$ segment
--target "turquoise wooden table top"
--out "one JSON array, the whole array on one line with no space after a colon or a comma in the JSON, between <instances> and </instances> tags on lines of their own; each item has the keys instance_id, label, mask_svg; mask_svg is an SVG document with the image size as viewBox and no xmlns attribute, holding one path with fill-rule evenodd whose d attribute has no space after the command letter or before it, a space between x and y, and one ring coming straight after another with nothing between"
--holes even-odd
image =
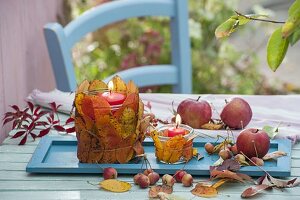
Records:
<instances>
[{"instance_id":1,"label":"turquoise wooden table top","mask_svg":"<svg viewBox=\"0 0 300 200\"><path fill-rule=\"evenodd\" d=\"M132 183L132 188L129 192L123 193L113 193L102 190L87 183L87 181L96 183L102 180L101 174L30 174L25 172L26 166L36 148L39 140L29 142L23 146L18 146L18 140L7 138L0 147L0 200L13 199L32 200L49 199L53 200L62 199L148 199L148 189L140 189L134 185L131 175L120 175L119 179ZM297 140L295 134L300 132L300 95L294 95L292 96L242 96L247 99L252 107L254 113L253 118L249 126L258 128L264 125L270 125L282 122L282 131L278 136L283 137L288 135ZM151 101L154 113L163 118L167 118L170 114L168 110L173 99L176 105L182 100L188 97L196 97L196 95L158 94L141 94L144 102ZM257 199L300 199L300 187L285 189L283 191L274 189L270 191L266 191L254 198ZM243 190L250 186L249 184L227 183L218 189L219 193L215 199L241 199L240 196ZM292 152L292 160L291 177L300 177L300 144L294 144ZM184 199L201 199L191 194L189 187L184 187L180 184L175 184L174 190L173 194ZM217 110L222 106L223 99L230 95L203 95L203 97L213 102ZM203 180L207 180L208 177L200 177L195 177L195 182ZM58 135L58 133L52 130L51 135ZM60 136L63 137L75 137L73 136Z\"/></svg>"}]
</instances>

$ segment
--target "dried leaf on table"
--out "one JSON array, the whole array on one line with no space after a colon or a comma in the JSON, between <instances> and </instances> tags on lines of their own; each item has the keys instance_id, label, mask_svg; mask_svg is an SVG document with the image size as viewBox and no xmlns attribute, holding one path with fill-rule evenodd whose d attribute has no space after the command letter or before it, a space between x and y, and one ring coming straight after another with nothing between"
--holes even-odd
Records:
<instances>
[{"instance_id":1,"label":"dried leaf on table","mask_svg":"<svg viewBox=\"0 0 300 200\"><path fill-rule=\"evenodd\" d=\"M198 152L196 156L195 156L197 160L198 161L204 158L205 157L201 154L199 153Z\"/></svg>"},{"instance_id":2,"label":"dried leaf on table","mask_svg":"<svg viewBox=\"0 0 300 200\"><path fill-rule=\"evenodd\" d=\"M243 193L241 195L242 198L246 198L251 197L264 190L271 187L271 186L264 184L260 184L262 185L257 185L250 187L243 191Z\"/></svg>"},{"instance_id":3,"label":"dried leaf on table","mask_svg":"<svg viewBox=\"0 0 300 200\"><path fill-rule=\"evenodd\" d=\"M213 130L221 130L224 126L224 124L222 123L213 123L209 122L211 123L207 123L201 126L202 129Z\"/></svg>"},{"instance_id":4,"label":"dried leaf on table","mask_svg":"<svg viewBox=\"0 0 300 200\"><path fill-rule=\"evenodd\" d=\"M286 154L288 153L281 151L275 151L270 153L269 153L265 155L262 159L265 160L276 159L280 157L288 155Z\"/></svg>"},{"instance_id":5,"label":"dried leaf on table","mask_svg":"<svg viewBox=\"0 0 300 200\"><path fill-rule=\"evenodd\" d=\"M291 179L293 180L288 180L278 179L268 175L268 177L271 183L272 182L276 187L281 188L287 188L294 187L294 183L296 182L297 178Z\"/></svg>"},{"instance_id":6,"label":"dried leaf on table","mask_svg":"<svg viewBox=\"0 0 300 200\"><path fill-rule=\"evenodd\" d=\"M223 161L221 165L216 167L216 169L220 171L224 170L237 171L240 169L240 165L239 162L235 161L237 160L229 159L227 159Z\"/></svg>"},{"instance_id":7,"label":"dried leaf on table","mask_svg":"<svg viewBox=\"0 0 300 200\"><path fill-rule=\"evenodd\" d=\"M229 146L227 145L231 143L231 141L227 140L225 140L223 141L219 144L214 147L213 153L218 153L221 149L225 149L225 147Z\"/></svg>"},{"instance_id":8,"label":"dried leaf on table","mask_svg":"<svg viewBox=\"0 0 300 200\"><path fill-rule=\"evenodd\" d=\"M131 188L131 184L127 182L121 181L114 179L106 179L108 180L104 180L99 183L100 187L104 189L112 192L116 192L119 193L129 191Z\"/></svg>"},{"instance_id":9,"label":"dried leaf on table","mask_svg":"<svg viewBox=\"0 0 300 200\"><path fill-rule=\"evenodd\" d=\"M244 183L246 182L244 181L253 180L248 175L242 174L243 175L239 174L238 174L234 172L232 172L228 170L223 170L221 171L214 169L210 172L211 181L212 180L219 178L226 178L238 181Z\"/></svg>"},{"instance_id":10,"label":"dried leaf on table","mask_svg":"<svg viewBox=\"0 0 300 200\"><path fill-rule=\"evenodd\" d=\"M184 200L186 199L180 196L169 194L163 192L159 192L158 194L158 198L161 200Z\"/></svg>"},{"instance_id":11,"label":"dried leaf on table","mask_svg":"<svg viewBox=\"0 0 300 200\"><path fill-rule=\"evenodd\" d=\"M213 166L220 166L224 161L220 156L219 158L216 162L211 165Z\"/></svg>"},{"instance_id":12,"label":"dried leaf on table","mask_svg":"<svg viewBox=\"0 0 300 200\"><path fill-rule=\"evenodd\" d=\"M173 187L166 185L155 185L157 186L152 186L149 190L148 195L150 198L154 198L158 197L158 193L163 192L169 194L171 194L173 191Z\"/></svg>"},{"instance_id":13,"label":"dried leaf on table","mask_svg":"<svg viewBox=\"0 0 300 200\"><path fill-rule=\"evenodd\" d=\"M216 188L216 189L222 185L226 182L230 180L228 179L220 179L220 180L213 184L212 187Z\"/></svg>"},{"instance_id":14,"label":"dried leaf on table","mask_svg":"<svg viewBox=\"0 0 300 200\"><path fill-rule=\"evenodd\" d=\"M195 188L191 190L191 193L197 196L202 197L216 197L218 193L217 189L211 186L204 185L203 183L198 183L195 187Z\"/></svg>"}]
</instances>

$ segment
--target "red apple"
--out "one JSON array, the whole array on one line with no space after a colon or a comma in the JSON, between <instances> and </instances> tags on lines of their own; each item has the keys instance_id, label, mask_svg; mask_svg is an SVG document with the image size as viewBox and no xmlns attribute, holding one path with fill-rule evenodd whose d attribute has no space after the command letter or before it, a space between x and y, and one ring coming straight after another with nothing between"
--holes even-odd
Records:
<instances>
[{"instance_id":1,"label":"red apple","mask_svg":"<svg viewBox=\"0 0 300 200\"><path fill-rule=\"evenodd\" d=\"M103 173L103 177L105 180L108 179L115 179L117 178L117 174L118 174L115 168L109 167L108 168L104 168Z\"/></svg>"},{"instance_id":2,"label":"red apple","mask_svg":"<svg viewBox=\"0 0 300 200\"><path fill-rule=\"evenodd\" d=\"M256 157L252 157L251 160L253 162L250 162L250 165L255 166L255 165L259 166L263 166L264 164L264 163L263 159Z\"/></svg>"},{"instance_id":3,"label":"red apple","mask_svg":"<svg viewBox=\"0 0 300 200\"><path fill-rule=\"evenodd\" d=\"M155 185L153 184L157 183L160 178L159 174L155 172L152 172L148 174L149 182L150 180L150 185Z\"/></svg>"},{"instance_id":4,"label":"red apple","mask_svg":"<svg viewBox=\"0 0 300 200\"><path fill-rule=\"evenodd\" d=\"M231 151L233 155L237 155L238 153L238 152L236 144L234 144L234 145L230 147L230 151Z\"/></svg>"},{"instance_id":5,"label":"red apple","mask_svg":"<svg viewBox=\"0 0 300 200\"><path fill-rule=\"evenodd\" d=\"M150 181L148 177L149 176L147 176L143 174L141 174L138 179L137 182L140 187L141 188L145 188L149 187L150 183Z\"/></svg>"},{"instance_id":6,"label":"red apple","mask_svg":"<svg viewBox=\"0 0 300 200\"><path fill-rule=\"evenodd\" d=\"M242 152L244 154L249 158L256 157L262 158L265 154L266 155L270 147L270 139L268 135L265 131L253 128L242 130L237 138L236 144L237 146L238 152Z\"/></svg>"},{"instance_id":7,"label":"red apple","mask_svg":"<svg viewBox=\"0 0 300 200\"><path fill-rule=\"evenodd\" d=\"M187 175L187 172L183 170L178 170L178 172L177 170L174 176L174 177L176 181L176 182L181 183L182 182L182 178L186 173Z\"/></svg>"},{"instance_id":8,"label":"red apple","mask_svg":"<svg viewBox=\"0 0 300 200\"><path fill-rule=\"evenodd\" d=\"M144 171L144 175L148 176L149 174L153 172L153 170L149 168L150 169L145 169Z\"/></svg>"},{"instance_id":9,"label":"red apple","mask_svg":"<svg viewBox=\"0 0 300 200\"><path fill-rule=\"evenodd\" d=\"M163 175L162 179L162 183L165 185L167 185L171 187L175 184L176 180L173 178L174 177L168 174L164 174L166 175Z\"/></svg>"},{"instance_id":10,"label":"red apple","mask_svg":"<svg viewBox=\"0 0 300 200\"><path fill-rule=\"evenodd\" d=\"M205 149L208 154L212 154L214 151L214 145L208 142L204 145L204 147Z\"/></svg>"},{"instance_id":11,"label":"red apple","mask_svg":"<svg viewBox=\"0 0 300 200\"><path fill-rule=\"evenodd\" d=\"M230 100L225 106L222 111L220 115L221 119L225 124L231 128L235 129L239 129L244 128L248 125L251 120L252 116L252 110L250 106L244 99L237 97L235 97Z\"/></svg>"},{"instance_id":12,"label":"red apple","mask_svg":"<svg viewBox=\"0 0 300 200\"><path fill-rule=\"evenodd\" d=\"M200 99L200 96L197 100L191 99L187 99L183 101L178 105L177 112L180 115L182 119L182 123L183 123L192 127L193 128L201 128L202 125L207 123L211 120L212 114L211 106L210 105L207 101L203 100Z\"/></svg>"},{"instance_id":13,"label":"red apple","mask_svg":"<svg viewBox=\"0 0 300 200\"><path fill-rule=\"evenodd\" d=\"M182 179L183 186L188 187L192 186L193 181L193 177L189 174L185 174Z\"/></svg>"}]
</instances>

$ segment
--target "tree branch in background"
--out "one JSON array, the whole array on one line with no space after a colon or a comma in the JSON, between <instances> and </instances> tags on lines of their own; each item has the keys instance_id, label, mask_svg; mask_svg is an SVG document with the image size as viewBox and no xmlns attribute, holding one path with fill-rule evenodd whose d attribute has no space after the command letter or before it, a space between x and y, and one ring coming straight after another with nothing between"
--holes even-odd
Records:
<instances>
[{"instance_id":1,"label":"tree branch in background","mask_svg":"<svg viewBox=\"0 0 300 200\"><path fill-rule=\"evenodd\" d=\"M264 19L254 18L243 14L237 11L234 12L239 16L242 16L250 20L254 20L259 21L273 23L284 24L285 22L284 21L280 21L270 20Z\"/></svg>"}]
</instances>

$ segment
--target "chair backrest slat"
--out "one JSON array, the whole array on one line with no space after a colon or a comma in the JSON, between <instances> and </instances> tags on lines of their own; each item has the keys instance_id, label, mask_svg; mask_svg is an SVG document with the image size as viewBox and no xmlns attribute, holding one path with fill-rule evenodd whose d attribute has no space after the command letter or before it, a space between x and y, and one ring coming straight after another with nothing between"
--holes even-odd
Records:
<instances>
[{"instance_id":1,"label":"chair backrest slat","mask_svg":"<svg viewBox=\"0 0 300 200\"><path fill-rule=\"evenodd\" d=\"M125 1L121 0L122 1L115 1L110 3L106 3L98 6L83 14L70 23L65 27L65 32L70 48L84 36L88 33L92 32L109 24L120 21L130 18L138 17L151 16L164 16L173 17L175 9L174 10L175 5L173 0L129 0Z\"/></svg>"},{"instance_id":2,"label":"chair backrest slat","mask_svg":"<svg viewBox=\"0 0 300 200\"><path fill-rule=\"evenodd\" d=\"M173 85L173 91L179 93L191 93L192 85L191 68L190 43L188 31L188 15L187 0L119 0L103 4L89 10L71 22L64 28L59 23L53 23L47 24L44 28L44 32L51 61L58 89L64 91L73 91L77 88L74 69L72 61L71 50L75 43L77 42L88 33L96 30L106 25L129 18L147 16L166 16L170 18L171 42L172 60L170 65L162 65L138 67L123 71L117 73L126 81L132 79L139 87L155 85L160 85L169 84Z\"/></svg>"}]
</instances>

